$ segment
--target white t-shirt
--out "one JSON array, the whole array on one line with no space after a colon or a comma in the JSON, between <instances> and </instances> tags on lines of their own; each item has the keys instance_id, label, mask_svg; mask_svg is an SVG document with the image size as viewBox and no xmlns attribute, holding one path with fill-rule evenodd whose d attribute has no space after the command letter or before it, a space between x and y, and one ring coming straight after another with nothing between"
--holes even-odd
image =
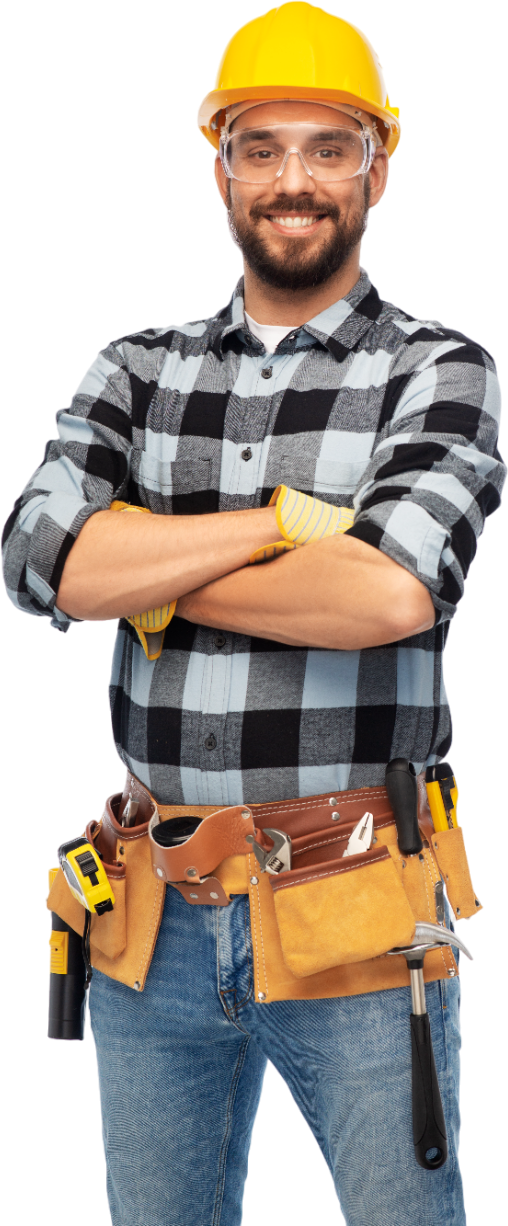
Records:
<instances>
[{"instance_id":1,"label":"white t-shirt","mask_svg":"<svg viewBox=\"0 0 508 1226\"><path fill-rule=\"evenodd\" d=\"M277 346L288 334L294 331L302 325L281 326L275 325L264 325L259 323L254 320L245 312L245 318L248 324L250 330L264 345L268 353L274 353Z\"/></svg>"}]
</instances>

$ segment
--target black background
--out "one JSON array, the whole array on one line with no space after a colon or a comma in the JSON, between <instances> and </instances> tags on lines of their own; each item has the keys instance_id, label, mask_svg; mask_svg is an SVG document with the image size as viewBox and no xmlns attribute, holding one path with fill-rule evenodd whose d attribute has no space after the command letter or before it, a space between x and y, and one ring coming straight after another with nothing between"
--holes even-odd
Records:
<instances>
[{"instance_id":1,"label":"black background","mask_svg":"<svg viewBox=\"0 0 508 1226\"><path fill-rule=\"evenodd\" d=\"M212 314L226 302L241 271L241 257L228 239L225 216L211 173L213 153L195 127L196 106L214 80L217 61L232 31L264 8L247 4L211 10L91 10L71 21L44 13L18 32L16 82L4 119L4 156L9 162L8 221L3 232L7 271L4 343L6 452L1 521L42 456L45 440L54 436L54 412L66 404L99 348L123 333ZM17 916L22 901L24 951L10 972L13 1042L25 1089L12 1114L38 1133L38 1157L57 1177L52 1194L54 1220L67 1221L82 1177L94 1220L108 1222L92 1037L77 1047L47 1041L47 869L60 843L101 812L104 797L123 786L124 771L114 753L106 695L115 624L72 626L69 635L57 634L44 619L26 619L4 599L4 800L16 797L17 850L14 879ZM421 318L436 318L481 342L496 357L503 380L501 329L506 319L506 296L498 257L504 142L497 135L495 32L491 22L459 23L454 11L417 9L403 22L374 6L366 11L334 10L364 26L382 59L391 99L401 107L402 139L391 165L387 196L374 208L361 259L383 297ZM486 993L497 985L491 942L495 934L504 760L501 751L504 574L501 512L490 519L449 637L444 673L454 717L452 761L461 790L460 812L476 888L487 910L458 932L475 955L474 965L461 960L464 992L461 1160L468 1207L476 1186L474 1157L485 1158L488 1134L477 1136L477 1121L489 1113L483 1085L488 1084ZM279 1077L270 1067L255 1131L244 1210L245 1226L269 1203L278 1215L297 1213L303 1187L332 1221L341 1219L324 1161ZM270 1124L276 1121L278 1138L288 1138L287 1155L271 1142Z\"/></svg>"}]
</instances>

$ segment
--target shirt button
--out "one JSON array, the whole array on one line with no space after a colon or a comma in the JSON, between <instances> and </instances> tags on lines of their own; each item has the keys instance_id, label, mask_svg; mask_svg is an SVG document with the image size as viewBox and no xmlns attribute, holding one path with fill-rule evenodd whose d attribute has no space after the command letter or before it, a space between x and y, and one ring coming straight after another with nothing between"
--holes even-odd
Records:
<instances>
[{"instance_id":1,"label":"shirt button","mask_svg":"<svg viewBox=\"0 0 508 1226\"><path fill-rule=\"evenodd\" d=\"M226 643L226 635L220 633L215 636L214 641L216 648L223 648Z\"/></svg>"},{"instance_id":2,"label":"shirt button","mask_svg":"<svg viewBox=\"0 0 508 1226\"><path fill-rule=\"evenodd\" d=\"M252 457L252 451L250 447L248 447L241 451L241 458L245 461L249 461Z\"/></svg>"},{"instance_id":3,"label":"shirt button","mask_svg":"<svg viewBox=\"0 0 508 1226\"><path fill-rule=\"evenodd\" d=\"M217 742L214 734L210 734L204 741L205 747L210 751L215 749L217 745Z\"/></svg>"},{"instance_id":4,"label":"shirt button","mask_svg":"<svg viewBox=\"0 0 508 1226\"><path fill-rule=\"evenodd\" d=\"M270 365L270 367L264 368L261 371L261 375L264 379L268 379L272 377L272 373L273 369Z\"/></svg>"}]
</instances>

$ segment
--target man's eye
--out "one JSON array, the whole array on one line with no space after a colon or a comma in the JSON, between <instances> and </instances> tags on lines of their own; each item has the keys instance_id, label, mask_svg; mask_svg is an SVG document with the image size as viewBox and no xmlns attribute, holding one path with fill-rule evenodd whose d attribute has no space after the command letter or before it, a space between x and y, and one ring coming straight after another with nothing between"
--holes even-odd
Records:
<instances>
[{"instance_id":1,"label":"man's eye","mask_svg":"<svg viewBox=\"0 0 508 1226\"><path fill-rule=\"evenodd\" d=\"M314 156L322 160L341 159L344 155L344 151L340 148L333 147L335 148L325 148L314 151Z\"/></svg>"},{"instance_id":2,"label":"man's eye","mask_svg":"<svg viewBox=\"0 0 508 1226\"><path fill-rule=\"evenodd\" d=\"M268 160L276 155L271 151L267 149L262 149L260 150L255 150L250 156L257 159L262 160Z\"/></svg>"}]
</instances>

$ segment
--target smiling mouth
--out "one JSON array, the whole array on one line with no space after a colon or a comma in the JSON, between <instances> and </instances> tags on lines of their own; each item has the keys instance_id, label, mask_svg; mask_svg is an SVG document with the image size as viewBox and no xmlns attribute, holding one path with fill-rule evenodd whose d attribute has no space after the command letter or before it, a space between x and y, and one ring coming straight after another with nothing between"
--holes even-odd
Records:
<instances>
[{"instance_id":1,"label":"smiling mouth","mask_svg":"<svg viewBox=\"0 0 508 1226\"><path fill-rule=\"evenodd\" d=\"M313 229L324 220L327 214L299 214L289 214L277 215L269 214L265 215L267 220L285 231L296 230L306 230Z\"/></svg>"}]
</instances>

